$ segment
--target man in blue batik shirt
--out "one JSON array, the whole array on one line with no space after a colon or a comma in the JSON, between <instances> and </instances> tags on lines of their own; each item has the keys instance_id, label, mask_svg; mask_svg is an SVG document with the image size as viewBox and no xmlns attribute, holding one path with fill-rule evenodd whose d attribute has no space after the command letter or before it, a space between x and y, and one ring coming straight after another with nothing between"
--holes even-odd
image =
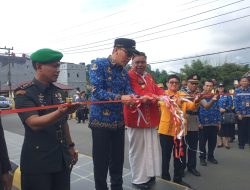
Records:
<instances>
[{"instance_id":1,"label":"man in blue batik shirt","mask_svg":"<svg viewBox=\"0 0 250 190\"><path fill-rule=\"evenodd\" d=\"M239 147L240 149L244 149L245 144L248 143L250 146L250 94L249 79L246 77L242 77L240 80L240 87L235 90L235 96L234 101L235 111L237 115L238 119L238 131Z\"/></svg>"},{"instance_id":2,"label":"man in blue batik shirt","mask_svg":"<svg viewBox=\"0 0 250 190\"><path fill-rule=\"evenodd\" d=\"M120 102L118 103L92 104L90 107L89 126L92 130L93 150L94 175L95 181L95 186L96 190L108 190L107 183L107 178L108 168L111 179L111 190L122 190L122 182L123 184L122 176L124 157L124 127L123 106ZM130 39L120 38L115 40L112 54L107 58L99 58L92 62L89 73L92 92L91 101L93 102L97 101L120 100L126 103L133 103L133 99L131 95L133 92L131 88L129 78L127 72L124 68L131 59L133 55L139 53L135 48L135 41Z\"/></svg>"},{"instance_id":3,"label":"man in blue batik shirt","mask_svg":"<svg viewBox=\"0 0 250 190\"><path fill-rule=\"evenodd\" d=\"M208 161L214 164L218 163L216 159L214 157L214 151L216 146L217 140L217 132L219 127L220 129L220 115L217 98L218 100L218 95L213 95L215 96L208 97L201 100L200 105L198 117L199 117L199 138L200 158L200 163L203 167L207 165L206 160L206 155ZM211 94L212 91L214 86L213 81L209 80L207 80L204 85L203 87L205 96ZM206 152L206 144L208 140L208 155Z\"/></svg>"}]
</instances>

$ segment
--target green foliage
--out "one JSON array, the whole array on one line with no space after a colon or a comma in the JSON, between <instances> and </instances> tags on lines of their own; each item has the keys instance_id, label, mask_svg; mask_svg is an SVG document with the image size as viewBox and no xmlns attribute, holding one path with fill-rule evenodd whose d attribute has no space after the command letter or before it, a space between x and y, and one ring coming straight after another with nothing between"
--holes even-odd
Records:
<instances>
[{"instance_id":1,"label":"green foliage","mask_svg":"<svg viewBox=\"0 0 250 190\"><path fill-rule=\"evenodd\" d=\"M151 68L151 67L149 64L146 69L147 72L150 73L153 78L156 82L157 83L165 83L163 82L167 79L168 75L166 71L164 70L160 71L159 69L156 69L156 71L152 71Z\"/></svg>"},{"instance_id":2,"label":"green foliage","mask_svg":"<svg viewBox=\"0 0 250 190\"><path fill-rule=\"evenodd\" d=\"M202 62L202 61L198 59L199 60L193 60L191 64L192 65L183 65L185 66L181 70L182 75L188 76L189 75L195 73L201 76L201 83L208 79L216 79L218 83L219 82L223 82L225 85L226 89L232 88L233 86L233 81L240 78L241 77L249 70L249 65L243 65L232 63L225 63L221 65L217 66L214 66L210 65L206 62Z\"/></svg>"}]
</instances>

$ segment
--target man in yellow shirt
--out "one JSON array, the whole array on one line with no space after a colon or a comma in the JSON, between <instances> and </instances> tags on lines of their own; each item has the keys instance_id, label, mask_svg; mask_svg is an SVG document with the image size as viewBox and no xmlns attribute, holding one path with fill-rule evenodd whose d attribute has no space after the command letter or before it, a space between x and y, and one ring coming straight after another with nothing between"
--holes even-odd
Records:
<instances>
[{"instance_id":1,"label":"man in yellow shirt","mask_svg":"<svg viewBox=\"0 0 250 190\"><path fill-rule=\"evenodd\" d=\"M195 102L191 102L184 98L188 96L185 92L179 91L180 80L178 76L174 75L170 75L167 80L168 90L165 91L165 95L169 96L176 103L183 113L184 121L183 125L185 129L184 133L181 137L181 139L177 139L176 136L181 130L182 123L178 122L174 122L174 116L172 111L166 103L162 101L160 102L161 112L161 117L158 131L160 135L160 140L162 151L162 178L166 180L171 180L169 172L169 164L171 157L172 150L174 153L174 174L173 181L177 183L185 186L190 187L190 185L182 181L182 164L180 160L184 158L185 146L184 137L187 131L186 128L186 110L194 110L196 106ZM175 150L178 149L180 144L184 145L183 146L183 155L180 155L180 158L177 158L175 154ZM197 101L196 99L193 101Z\"/></svg>"}]
</instances>

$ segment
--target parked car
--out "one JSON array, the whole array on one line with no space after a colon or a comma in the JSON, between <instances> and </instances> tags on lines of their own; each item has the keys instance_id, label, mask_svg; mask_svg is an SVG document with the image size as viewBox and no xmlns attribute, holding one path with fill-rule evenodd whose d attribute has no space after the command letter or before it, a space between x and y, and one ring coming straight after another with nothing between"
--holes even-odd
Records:
<instances>
[{"instance_id":1,"label":"parked car","mask_svg":"<svg viewBox=\"0 0 250 190\"><path fill-rule=\"evenodd\" d=\"M12 108L12 104L10 100L9 100L5 97L4 96L0 96L0 109L11 109Z\"/></svg>"}]
</instances>

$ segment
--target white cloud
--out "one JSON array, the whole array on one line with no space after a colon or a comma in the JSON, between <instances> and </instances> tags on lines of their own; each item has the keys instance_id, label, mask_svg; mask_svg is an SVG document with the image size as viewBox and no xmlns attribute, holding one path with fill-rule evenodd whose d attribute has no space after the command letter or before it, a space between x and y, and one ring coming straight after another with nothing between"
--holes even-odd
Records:
<instances>
[{"instance_id":1,"label":"white cloud","mask_svg":"<svg viewBox=\"0 0 250 190\"><path fill-rule=\"evenodd\" d=\"M193 22L245 7L250 6L249 2L245 1L220 9L186 19L170 23L169 22L190 16L234 2L236 0L224 1L201 0L192 2L188 0L169 1L163 0L148 1L142 0L126 1L128 0L112 1L108 0L104 1L98 0L76 0L72 1L64 0L46 0L40 1L36 0L10 0L1 2L0 15L2 19L1 23L0 38L0 46L14 46L15 52L26 53L30 53L40 48L47 47L57 49L61 49L64 53L63 61L76 62L84 62L88 63L97 57L107 57L111 52L114 38L121 36L134 38L137 42L137 49L144 51L148 56L148 62L171 59L181 57L242 47L249 45L247 39L249 32L249 18L247 18L229 23L190 32L184 32L185 31L245 15L249 12L249 9L233 14L189 25L187 24ZM151 67L157 68L177 71L184 63L188 63L188 61L172 62L154 65ZM244 61L248 58L243 53L241 56L239 52L231 55L226 55L231 59ZM65 48L75 46L81 46L73 49L73 52L83 52L78 54L68 54ZM158 38L160 39L142 42L153 38ZM218 56L208 59L212 59L218 60ZM220 60L224 60L223 55L220 55ZM177 35L173 35L181 32L185 33ZM98 51L92 51L97 49L105 49ZM152 27L156 28L144 30ZM147 35L151 33L156 33L152 35ZM237 56L242 59L236 59ZM169 37L159 38L163 36ZM99 43L93 42L103 41ZM138 32L142 30L146 31Z\"/></svg>"}]
</instances>

